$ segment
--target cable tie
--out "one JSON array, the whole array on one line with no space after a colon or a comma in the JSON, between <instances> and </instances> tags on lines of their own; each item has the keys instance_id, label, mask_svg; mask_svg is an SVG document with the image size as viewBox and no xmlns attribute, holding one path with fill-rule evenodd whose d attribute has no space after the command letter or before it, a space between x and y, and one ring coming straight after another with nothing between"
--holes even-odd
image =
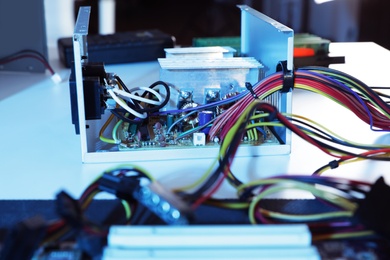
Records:
<instances>
[{"instance_id":1,"label":"cable tie","mask_svg":"<svg viewBox=\"0 0 390 260\"><path fill-rule=\"evenodd\" d=\"M280 61L277 66L276 70L277 72L282 71L283 73L283 86L281 91L282 93L286 93L293 89L294 87L294 83L295 79L294 70L288 70L287 65L287 61Z\"/></svg>"},{"instance_id":2,"label":"cable tie","mask_svg":"<svg viewBox=\"0 0 390 260\"><path fill-rule=\"evenodd\" d=\"M245 87L249 90L252 95L254 99L259 99L259 98L255 92L254 92L252 84L250 82L246 82L245 85Z\"/></svg>"},{"instance_id":3,"label":"cable tie","mask_svg":"<svg viewBox=\"0 0 390 260\"><path fill-rule=\"evenodd\" d=\"M329 164L328 164L331 169L334 169L339 167L339 162L336 160L332 160L334 161L329 162Z\"/></svg>"}]
</instances>

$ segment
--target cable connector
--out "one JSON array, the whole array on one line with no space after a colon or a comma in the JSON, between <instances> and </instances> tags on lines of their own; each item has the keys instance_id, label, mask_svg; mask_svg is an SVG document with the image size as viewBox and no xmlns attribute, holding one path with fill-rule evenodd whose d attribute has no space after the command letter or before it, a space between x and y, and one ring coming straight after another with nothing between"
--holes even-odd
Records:
<instances>
[{"instance_id":1,"label":"cable connector","mask_svg":"<svg viewBox=\"0 0 390 260\"><path fill-rule=\"evenodd\" d=\"M377 233L387 238L390 238L390 197L390 186L387 185L383 177L380 177L372 186L370 191L369 191L364 199L358 203L358 207L355 212L355 216L358 220L362 224L371 229Z\"/></svg>"},{"instance_id":2,"label":"cable connector","mask_svg":"<svg viewBox=\"0 0 390 260\"><path fill-rule=\"evenodd\" d=\"M171 191L166 189L161 185L155 181L150 184L137 187L133 194L136 200L147 208L162 220L166 223L170 225L185 225L190 224L190 220L192 219L192 212L190 208L181 198Z\"/></svg>"},{"instance_id":3,"label":"cable connector","mask_svg":"<svg viewBox=\"0 0 390 260\"><path fill-rule=\"evenodd\" d=\"M331 169L335 169L339 167L339 162L336 160L332 160L334 161L330 161L329 164L328 164Z\"/></svg>"},{"instance_id":4,"label":"cable connector","mask_svg":"<svg viewBox=\"0 0 390 260\"><path fill-rule=\"evenodd\" d=\"M99 189L115 195L117 197L129 201L136 201L144 206L149 211L166 223L172 225L177 225L188 224L190 219L191 213L190 207L178 196L174 193L166 189L155 181L148 184L142 184L141 186L140 176L117 176L106 173L98 180Z\"/></svg>"},{"instance_id":5,"label":"cable connector","mask_svg":"<svg viewBox=\"0 0 390 260\"><path fill-rule=\"evenodd\" d=\"M58 84L62 82L62 79L58 73L54 73L51 77L51 79L54 83Z\"/></svg>"},{"instance_id":6,"label":"cable connector","mask_svg":"<svg viewBox=\"0 0 390 260\"><path fill-rule=\"evenodd\" d=\"M99 189L100 189L114 195L119 198L129 201L134 201L133 194L134 190L140 185L140 181L139 177L133 176L116 176L108 173L104 173L102 177L98 181Z\"/></svg>"},{"instance_id":7,"label":"cable connector","mask_svg":"<svg viewBox=\"0 0 390 260\"><path fill-rule=\"evenodd\" d=\"M70 195L63 191L62 191L57 194L56 199L56 209L58 214L65 220L74 228L76 229L76 230L81 228L83 224L83 217L82 213L81 208L76 200L71 197Z\"/></svg>"}]
</instances>

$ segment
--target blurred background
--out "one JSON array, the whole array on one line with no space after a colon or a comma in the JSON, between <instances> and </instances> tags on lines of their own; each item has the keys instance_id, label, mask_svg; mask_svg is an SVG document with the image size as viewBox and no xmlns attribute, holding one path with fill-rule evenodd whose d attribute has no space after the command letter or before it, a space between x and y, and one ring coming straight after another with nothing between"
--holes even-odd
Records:
<instances>
[{"instance_id":1,"label":"blurred background","mask_svg":"<svg viewBox=\"0 0 390 260\"><path fill-rule=\"evenodd\" d=\"M178 44L189 45L193 37L227 36L240 35L240 12L236 4L246 4L262 12L276 20L292 28L296 33L307 32L335 41L374 41L386 48L390 48L390 30L387 29L390 23L390 18L387 13L390 6L390 1L384 0L241 0L203 0L191 1L169 0L74 0L74 16L80 5L90 5L93 9L91 20L91 33L99 32L98 18L99 14L99 4L109 1L115 3L115 15L111 14L110 10L102 11L103 16L115 17L115 31L121 31L157 28L176 37ZM65 1L49 1L45 2L67 2Z\"/></svg>"},{"instance_id":2,"label":"blurred background","mask_svg":"<svg viewBox=\"0 0 390 260\"><path fill-rule=\"evenodd\" d=\"M175 36L179 45L191 45L193 37L236 36L240 36L240 11L237 4L246 4L258 10L293 29L296 33L308 32L333 41L373 41L390 50L390 31L388 27L390 23L388 12L390 5L390 1L386 0L241 0L202 0L192 1L170 0L63 0L59 1L45 0L46 25L48 34L48 45L55 45L57 38L71 36L78 8L84 5L92 6L90 29L90 34L101 33L108 33L131 30L150 29L157 29ZM104 23L99 25L99 21Z\"/></svg>"}]
</instances>

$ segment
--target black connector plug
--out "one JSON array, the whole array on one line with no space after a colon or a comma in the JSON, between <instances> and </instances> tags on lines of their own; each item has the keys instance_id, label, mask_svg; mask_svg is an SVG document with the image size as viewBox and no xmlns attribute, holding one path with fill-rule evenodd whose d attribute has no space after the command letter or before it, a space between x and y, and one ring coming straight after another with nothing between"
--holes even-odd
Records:
<instances>
[{"instance_id":1,"label":"black connector plug","mask_svg":"<svg viewBox=\"0 0 390 260\"><path fill-rule=\"evenodd\" d=\"M109 174L105 173L98 181L99 189L114 195L118 198L123 199L129 201L134 201L133 194L134 190L140 185L140 181L139 177L133 176L116 176Z\"/></svg>"},{"instance_id":2,"label":"black connector plug","mask_svg":"<svg viewBox=\"0 0 390 260\"><path fill-rule=\"evenodd\" d=\"M105 109L104 96L105 79L107 78L107 74L105 70L104 64L100 62L101 63L87 63L82 65L83 87L85 117L85 119L90 120L101 119L101 115L103 114ZM72 66L69 82L71 109L72 122L75 126L76 135L80 133L77 97L76 74L75 76L74 66Z\"/></svg>"},{"instance_id":3,"label":"black connector plug","mask_svg":"<svg viewBox=\"0 0 390 260\"><path fill-rule=\"evenodd\" d=\"M376 233L389 239L390 239L390 186L387 185L383 177L380 177L372 186L370 191L369 191L364 199L359 202L359 206L355 213L355 216L358 220L362 224L376 232Z\"/></svg>"},{"instance_id":4,"label":"black connector plug","mask_svg":"<svg viewBox=\"0 0 390 260\"><path fill-rule=\"evenodd\" d=\"M83 217L81 209L78 202L65 192L63 191L62 191L56 195L56 209L58 214L65 220L74 228L77 230L81 228L83 224Z\"/></svg>"},{"instance_id":5,"label":"black connector plug","mask_svg":"<svg viewBox=\"0 0 390 260\"><path fill-rule=\"evenodd\" d=\"M155 181L147 185L141 185L139 176L116 176L109 174L104 174L98 181L99 189L114 195L119 198L132 202L137 202L144 206L150 213L152 213L166 223L172 225L178 225L189 224L192 213L189 206L179 197L175 194L168 190L167 190ZM146 212L141 213L146 215Z\"/></svg>"}]
</instances>

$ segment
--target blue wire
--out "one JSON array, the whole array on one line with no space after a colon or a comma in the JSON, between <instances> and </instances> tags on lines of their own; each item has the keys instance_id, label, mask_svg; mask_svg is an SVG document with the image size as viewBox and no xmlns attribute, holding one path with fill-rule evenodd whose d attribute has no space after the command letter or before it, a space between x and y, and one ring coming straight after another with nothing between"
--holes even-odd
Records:
<instances>
[{"instance_id":1,"label":"blue wire","mask_svg":"<svg viewBox=\"0 0 390 260\"><path fill-rule=\"evenodd\" d=\"M369 117L369 121L370 129L373 131L378 131L373 128L373 118L371 113L367 106L359 95L349 87L347 86L343 83L337 80L336 80L329 76L327 76L323 74L311 71L305 71L307 70L303 71L308 74L310 74L323 78L323 79L328 80L336 84L350 93L354 96L365 109Z\"/></svg>"}]
</instances>

